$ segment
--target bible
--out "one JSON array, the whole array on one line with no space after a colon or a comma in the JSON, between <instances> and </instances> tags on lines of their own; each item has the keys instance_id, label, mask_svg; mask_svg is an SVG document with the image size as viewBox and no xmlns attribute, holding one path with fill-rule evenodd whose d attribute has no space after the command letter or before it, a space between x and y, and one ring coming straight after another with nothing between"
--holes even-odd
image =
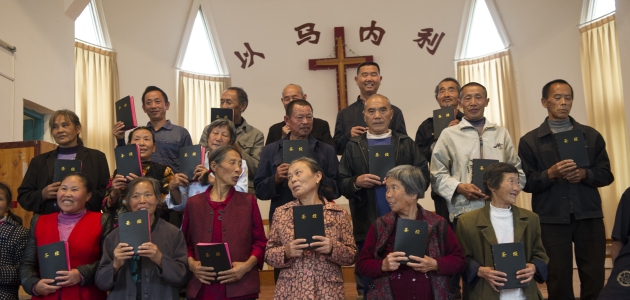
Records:
<instances>
[{"instance_id":1,"label":"bible","mask_svg":"<svg viewBox=\"0 0 630 300\"><path fill-rule=\"evenodd\" d=\"M115 102L116 120L118 122L123 122L124 124L123 130L126 131L137 127L137 121L135 111L134 100L134 96L127 96Z\"/></svg>"},{"instance_id":2,"label":"bible","mask_svg":"<svg viewBox=\"0 0 630 300\"><path fill-rule=\"evenodd\" d=\"M309 244L319 241L312 239L313 236L326 236L324 222L323 205L301 205L293 207L294 227L294 239L306 239L306 243ZM308 249L313 249L313 247L309 247Z\"/></svg>"},{"instance_id":3,"label":"bible","mask_svg":"<svg viewBox=\"0 0 630 300\"><path fill-rule=\"evenodd\" d=\"M56 272L59 271L68 271L71 269L67 242L62 241L40 246L37 248L40 277L43 279L54 279L58 276ZM49 285L56 285L56 281L55 283Z\"/></svg>"},{"instance_id":4,"label":"bible","mask_svg":"<svg viewBox=\"0 0 630 300\"><path fill-rule=\"evenodd\" d=\"M56 159L55 164L53 178L53 182L59 182L66 176L72 173L78 172L80 173L82 169L82 161L78 160L72 160Z\"/></svg>"},{"instance_id":5,"label":"bible","mask_svg":"<svg viewBox=\"0 0 630 300\"><path fill-rule=\"evenodd\" d=\"M526 261L523 243L519 242L515 243L508 243L491 245L495 270L503 272L507 274L507 282L504 282L504 286L496 287L500 290L503 289L524 288L529 286L529 283L522 284L519 282L523 279L516 279L516 272L526 268Z\"/></svg>"},{"instance_id":6,"label":"bible","mask_svg":"<svg viewBox=\"0 0 630 300\"><path fill-rule=\"evenodd\" d=\"M225 108L211 108L211 122L216 120L219 119L225 119L229 120L233 122L234 117L234 113L233 109Z\"/></svg>"},{"instance_id":7,"label":"bible","mask_svg":"<svg viewBox=\"0 0 630 300\"><path fill-rule=\"evenodd\" d=\"M198 145L193 145L179 148L179 158L180 172L184 174L188 177L188 180L192 181L196 167L204 164L205 152L205 147Z\"/></svg>"},{"instance_id":8,"label":"bible","mask_svg":"<svg viewBox=\"0 0 630 300\"><path fill-rule=\"evenodd\" d=\"M150 225L151 227L149 212L148 210L138 210L138 211L119 214L118 219L119 237L120 243L126 243L133 248L134 254L138 255L138 247L144 243L151 242L151 236Z\"/></svg>"},{"instance_id":9,"label":"bible","mask_svg":"<svg viewBox=\"0 0 630 300\"><path fill-rule=\"evenodd\" d=\"M232 268L231 260L228 243L197 243L197 252L202 266L207 267L212 267L216 273L229 270ZM219 282L217 279L211 282Z\"/></svg>"},{"instance_id":10,"label":"bible","mask_svg":"<svg viewBox=\"0 0 630 300\"><path fill-rule=\"evenodd\" d=\"M308 140L283 140L283 163L290 163L295 160L302 157L309 157L309 144Z\"/></svg>"},{"instance_id":11,"label":"bible","mask_svg":"<svg viewBox=\"0 0 630 300\"><path fill-rule=\"evenodd\" d=\"M483 182L483 175L485 171L486 167L487 168L492 164L500 162L498 160L490 159L473 159L472 183L478 187L481 191L485 193L484 191Z\"/></svg>"},{"instance_id":12,"label":"bible","mask_svg":"<svg viewBox=\"0 0 630 300\"><path fill-rule=\"evenodd\" d=\"M127 177L130 173L141 177L143 176L141 159L139 145L135 144L130 144L125 146L115 148L116 168L117 166L116 173Z\"/></svg>"},{"instance_id":13,"label":"bible","mask_svg":"<svg viewBox=\"0 0 630 300\"><path fill-rule=\"evenodd\" d=\"M561 160L572 159L576 164L577 168L582 168L590 166L586 144L585 140L584 135L581 130L577 129L556 133L555 136L558 148L559 155Z\"/></svg>"},{"instance_id":14,"label":"bible","mask_svg":"<svg viewBox=\"0 0 630 300\"><path fill-rule=\"evenodd\" d=\"M388 171L395 167L395 150L393 145L379 145L375 146L368 146L369 160L369 173L375 175L379 176L381 182L383 181Z\"/></svg>"},{"instance_id":15,"label":"bible","mask_svg":"<svg viewBox=\"0 0 630 300\"><path fill-rule=\"evenodd\" d=\"M448 107L440 109L433 111L433 117L434 139L437 141L442 131L447 128L451 121L456 120L456 110L452 107Z\"/></svg>"},{"instance_id":16,"label":"bible","mask_svg":"<svg viewBox=\"0 0 630 300\"><path fill-rule=\"evenodd\" d=\"M426 242L428 230L428 223L424 221L404 219L398 217L397 223L396 234L394 246L394 252L404 252L407 257L411 255L417 256L423 258L425 253ZM401 264L407 264L408 261L402 261ZM416 261L410 260L411 263Z\"/></svg>"}]
</instances>

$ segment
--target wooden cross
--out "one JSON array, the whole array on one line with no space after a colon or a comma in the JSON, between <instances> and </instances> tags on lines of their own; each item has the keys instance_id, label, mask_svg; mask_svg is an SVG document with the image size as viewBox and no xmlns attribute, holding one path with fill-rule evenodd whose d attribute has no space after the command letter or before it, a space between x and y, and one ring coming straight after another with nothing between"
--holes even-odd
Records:
<instances>
[{"instance_id":1,"label":"wooden cross","mask_svg":"<svg viewBox=\"0 0 630 300\"><path fill-rule=\"evenodd\" d=\"M337 83L338 109L340 110L348 106L347 85L346 68L356 68L360 63L373 61L373 56L346 57L345 52L345 40L344 27L334 27L335 47L335 58L309 59L309 70L315 70L336 69Z\"/></svg>"}]
</instances>

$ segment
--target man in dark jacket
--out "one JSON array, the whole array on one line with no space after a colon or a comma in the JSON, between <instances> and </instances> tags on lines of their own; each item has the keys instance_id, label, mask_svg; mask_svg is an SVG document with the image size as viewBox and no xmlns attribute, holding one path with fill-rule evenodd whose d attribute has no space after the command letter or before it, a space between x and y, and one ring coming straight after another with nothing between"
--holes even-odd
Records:
<instances>
[{"instance_id":1,"label":"man in dark jacket","mask_svg":"<svg viewBox=\"0 0 630 300\"><path fill-rule=\"evenodd\" d=\"M330 127L327 121L317 118L313 118L313 125L311 135L316 139L335 147L335 144L330 132ZM300 99L307 100L307 94L304 93L301 86L294 84L289 84L283 89L281 101L285 111L287 106L291 101ZM284 121L275 124L270 127L266 138L265 145L268 145L285 137L290 131L289 125Z\"/></svg>"},{"instance_id":2,"label":"man in dark jacket","mask_svg":"<svg viewBox=\"0 0 630 300\"><path fill-rule=\"evenodd\" d=\"M352 216L354 237L360 253L371 224L379 217L391 211L385 196L386 191L384 183L380 177L369 173L369 158L368 147L376 145L394 145L394 151L395 165L411 165L421 168L424 177L425 191L429 184L429 171L426 159L421 155L420 151L411 138L406 135L395 132L389 126L395 113L388 99L384 96L375 93L366 101L363 114L368 130L359 136L351 138L345 149L339 165L339 187L341 194L348 198ZM369 284L369 278L363 277L364 295L367 295L367 288Z\"/></svg>"},{"instance_id":3,"label":"man in dark jacket","mask_svg":"<svg viewBox=\"0 0 630 300\"><path fill-rule=\"evenodd\" d=\"M580 299L596 299L604 285L605 233L601 199L597 188L609 185L614 181L603 137L594 128L580 124L569 116L573 101L573 89L566 81L558 79L548 83L543 87L541 103L548 112L548 116L539 128L532 130L521 138L519 146L519 154L527 179L524 191L532 194L532 209L540 216L542 242L550 258L547 285L550 299L574 299L572 281L573 247L575 251L576 261L581 284ZM587 167L578 167L572 159L560 160L554 134L575 129L580 131L576 137L585 139L589 162Z\"/></svg>"},{"instance_id":4,"label":"man in dark jacket","mask_svg":"<svg viewBox=\"0 0 630 300\"><path fill-rule=\"evenodd\" d=\"M364 102L371 96L377 93L382 78L379 65L374 62L363 62L357 68L357 74L355 81L360 90L360 94L357 98L356 102L339 111L336 120L335 129L333 138L336 145L337 154L342 155L347 143L353 137L358 137L367 131L366 125L363 120ZM398 107L392 105L391 107L394 113L389 128L398 133L407 135L404 119L402 112Z\"/></svg>"}]
</instances>

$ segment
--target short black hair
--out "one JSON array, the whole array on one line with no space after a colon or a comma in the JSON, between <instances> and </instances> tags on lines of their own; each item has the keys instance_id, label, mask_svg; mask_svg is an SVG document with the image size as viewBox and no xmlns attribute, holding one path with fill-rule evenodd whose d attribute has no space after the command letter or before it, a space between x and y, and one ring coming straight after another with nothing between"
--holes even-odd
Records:
<instances>
[{"instance_id":1,"label":"short black hair","mask_svg":"<svg viewBox=\"0 0 630 300\"><path fill-rule=\"evenodd\" d=\"M456 79L451 77L446 77L448 78L445 78L438 83L435 88L435 98L437 99L439 91L439 87L441 83L449 81L453 82L456 84L458 92L459 92L461 88L460 84Z\"/></svg>"},{"instance_id":2,"label":"short black hair","mask_svg":"<svg viewBox=\"0 0 630 300\"><path fill-rule=\"evenodd\" d=\"M247 106L248 104L248 98L247 94L244 90L243 88L237 87L230 87L225 90L231 90L236 91L237 95L237 98L240 104L245 103Z\"/></svg>"},{"instance_id":3,"label":"short black hair","mask_svg":"<svg viewBox=\"0 0 630 300\"><path fill-rule=\"evenodd\" d=\"M483 181L484 193L489 196L492 194L490 188L495 189L495 190L499 188L503 180L505 173L512 174L519 174L518 169L512 165L504 162L500 162L489 165L486 169L483 174Z\"/></svg>"},{"instance_id":4,"label":"short black hair","mask_svg":"<svg viewBox=\"0 0 630 300\"><path fill-rule=\"evenodd\" d=\"M90 178L84 174L82 173L77 172L73 172L63 177L61 181L59 182L63 182L66 178L71 177L78 177L81 181L84 187L86 188L87 192L92 192L93 190L93 184ZM97 195L92 195L95 196Z\"/></svg>"},{"instance_id":5,"label":"short black hair","mask_svg":"<svg viewBox=\"0 0 630 300\"><path fill-rule=\"evenodd\" d=\"M161 89L155 86L148 86L145 90L142 96L142 103L144 106L145 102L145 97L147 93L155 91L159 91L163 96L165 102L168 103L169 103L168 97L165 92Z\"/></svg>"},{"instance_id":6,"label":"short black hair","mask_svg":"<svg viewBox=\"0 0 630 300\"><path fill-rule=\"evenodd\" d=\"M6 210L9 218L13 219L17 224L22 225L23 223L22 218L14 214L11 210L12 197L12 193L10 187L6 184L2 182L0 182L0 190L4 190L5 192L6 199L4 200L7 202L7 206Z\"/></svg>"},{"instance_id":7,"label":"short black hair","mask_svg":"<svg viewBox=\"0 0 630 300\"><path fill-rule=\"evenodd\" d=\"M561 84L565 84L569 86L571 90L571 96L573 99L573 95L574 95L572 86L566 81L562 79L555 79L545 84L542 90L542 98L547 99L549 95L550 89L552 85L557 83Z\"/></svg>"},{"instance_id":8,"label":"short black hair","mask_svg":"<svg viewBox=\"0 0 630 300\"><path fill-rule=\"evenodd\" d=\"M293 101L291 101L288 105L287 103L286 111L286 113L285 111L287 117L291 117L291 115L293 111L293 107L296 105L305 106L309 106L311 110L312 113L314 113L314 111L312 105L306 100L301 99L297 99Z\"/></svg>"},{"instance_id":9,"label":"short black hair","mask_svg":"<svg viewBox=\"0 0 630 300\"><path fill-rule=\"evenodd\" d=\"M146 130L150 132L151 134L153 144L155 145L155 136L152 130L149 129L151 128L144 126L139 126L134 129L129 133L128 138L127 144L131 144L132 138L134 133L139 130Z\"/></svg>"},{"instance_id":10,"label":"short black hair","mask_svg":"<svg viewBox=\"0 0 630 300\"><path fill-rule=\"evenodd\" d=\"M360 63L357 67L357 75L359 75L360 69L365 66L376 66L379 74L380 76L380 66L375 62L367 61Z\"/></svg>"},{"instance_id":11,"label":"short black hair","mask_svg":"<svg viewBox=\"0 0 630 300\"><path fill-rule=\"evenodd\" d=\"M460 88L459 93L460 100L464 99L462 93L465 88L471 86L477 86L482 88L485 94L485 98L487 98L488 97L487 90L483 85L477 82L469 82Z\"/></svg>"}]
</instances>

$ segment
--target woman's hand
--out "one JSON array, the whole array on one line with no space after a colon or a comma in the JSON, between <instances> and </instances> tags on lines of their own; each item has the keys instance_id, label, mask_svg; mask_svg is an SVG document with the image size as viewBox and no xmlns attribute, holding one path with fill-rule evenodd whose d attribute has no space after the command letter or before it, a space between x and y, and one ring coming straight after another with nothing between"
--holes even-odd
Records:
<instances>
[{"instance_id":1,"label":"woman's hand","mask_svg":"<svg viewBox=\"0 0 630 300\"><path fill-rule=\"evenodd\" d=\"M142 257L146 257L148 258L161 268L162 266L162 254L158 247L154 244L150 242L146 242L148 243L144 243L138 247L138 255Z\"/></svg>"},{"instance_id":2,"label":"woman's hand","mask_svg":"<svg viewBox=\"0 0 630 300\"><path fill-rule=\"evenodd\" d=\"M232 262L232 269L224 271L218 273L219 277L217 279L222 284L224 284L238 281L247 273L252 269L254 265L253 265L248 262Z\"/></svg>"},{"instance_id":3,"label":"woman's hand","mask_svg":"<svg viewBox=\"0 0 630 300\"><path fill-rule=\"evenodd\" d=\"M320 242L315 242L310 244L310 247L312 247L314 251L323 254L330 254L332 251L332 244L330 239L324 236L313 236L313 239L318 241Z\"/></svg>"},{"instance_id":4,"label":"woman's hand","mask_svg":"<svg viewBox=\"0 0 630 300\"><path fill-rule=\"evenodd\" d=\"M41 296L45 296L55 292L56 291L62 287L63 286L55 286L49 285L55 282L55 280L53 279L40 279L36 284L34 287L34 292L39 295Z\"/></svg>"},{"instance_id":5,"label":"woman's hand","mask_svg":"<svg viewBox=\"0 0 630 300\"><path fill-rule=\"evenodd\" d=\"M416 261L417 263L408 262L407 265L415 270L420 272L425 273L432 271L437 271L438 269L438 265L436 260L426 255L422 258L417 256L411 255L409 256L410 260Z\"/></svg>"},{"instance_id":6,"label":"woman's hand","mask_svg":"<svg viewBox=\"0 0 630 300\"><path fill-rule=\"evenodd\" d=\"M55 273L62 276L58 276L54 279L57 281L57 285L62 287L66 287L75 285L81 283L82 279L80 274L78 270L76 269L72 269L69 271L58 271Z\"/></svg>"},{"instance_id":7,"label":"woman's hand","mask_svg":"<svg viewBox=\"0 0 630 300\"><path fill-rule=\"evenodd\" d=\"M178 190L179 186L183 187L188 186L189 182L187 177L185 174L181 173L176 173L170 181L168 186L169 190Z\"/></svg>"},{"instance_id":8,"label":"woman's hand","mask_svg":"<svg viewBox=\"0 0 630 300\"><path fill-rule=\"evenodd\" d=\"M131 259L133 255L134 255L133 248L126 243L119 243L116 247L113 252L114 258L112 264L115 271L117 271L123 264L124 266L125 260Z\"/></svg>"},{"instance_id":9,"label":"woman's hand","mask_svg":"<svg viewBox=\"0 0 630 300\"><path fill-rule=\"evenodd\" d=\"M202 165L197 165L194 171L193 181L195 180L199 180L204 174L209 172L209 170L204 167L206 166Z\"/></svg>"},{"instance_id":10,"label":"woman's hand","mask_svg":"<svg viewBox=\"0 0 630 300\"><path fill-rule=\"evenodd\" d=\"M200 282L210 285L212 280L213 282L217 276L216 272L212 272L214 269L211 267L206 267L202 266L200 261L195 260L191 257L188 258L189 269Z\"/></svg>"},{"instance_id":11,"label":"woman's hand","mask_svg":"<svg viewBox=\"0 0 630 300\"><path fill-rule=\"evenodd\" d=\"M408 261L408 258L406 257L404 252L392 252L387 255L387 257L383 260L382 264L381 269L384 272L389 272L394 271L398 269L401 261Z\"/></svg>"},{"instance_id":12,"label":"woman's hand","mask_svg":"<svg viewBox=\"0 0 630 300\"><path fill-rule=\"evenodd\" d=\"M520 270L516 273L517 275L516 279L523 279L521 282L522 284L530 282L533 278L536 272L536 267L535 265L531 263L527 263L525 269Z\"/></svg>"},{"instance_id":13,"label":"woman's hand","mask_svg":"<svg viewBox=\"0 0 630 300\"><path fill-rule=\"evenodd\" d=\"M296 239L285 245L285 256L287 259L296 258L301 256L303 252L303 249L307 248L309 245L305 243L307 239Z\"/></svg>"},{"instance_id":14,"label":"woman's hand","mask_svg":"<svg viewBox=\"0 0 630 300\"><path fill-rule=\"evenodd\" d=\"M490 267L479 267L478 271L477 276L485 279L497 293L499 291L497 287L503 286L505 284L501 282L507 282L507 274L503 273L504 272L497 271Z\"/></svg>"}]
</instances>

